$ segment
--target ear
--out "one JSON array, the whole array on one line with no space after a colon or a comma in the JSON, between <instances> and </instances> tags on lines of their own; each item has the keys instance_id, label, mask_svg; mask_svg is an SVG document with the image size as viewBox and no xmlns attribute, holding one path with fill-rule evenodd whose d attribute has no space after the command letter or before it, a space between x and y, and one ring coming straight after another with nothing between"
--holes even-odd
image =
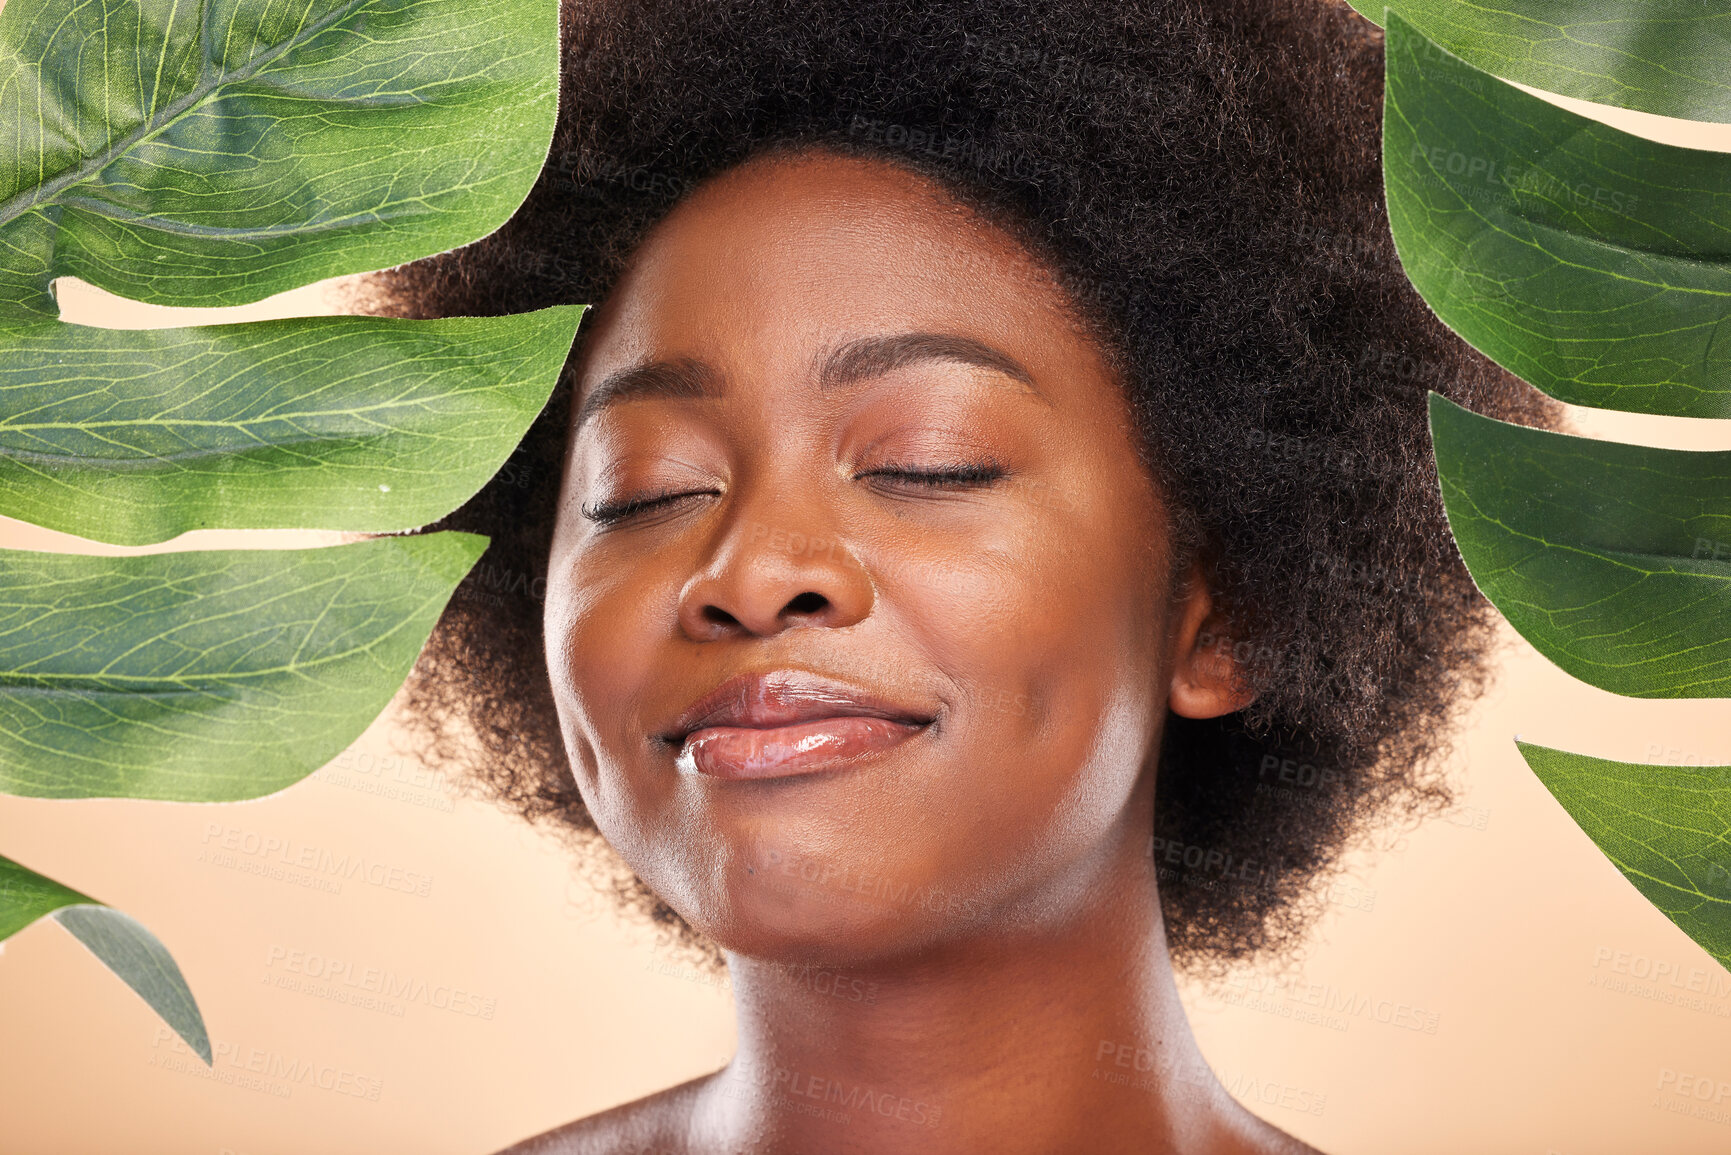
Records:
<instances>
[{"instance_id":1,"label":"ear","mask_svg":"<svg viewBox=\"0 0 1731 1155\"><path fill-rule=\"evenodd\" d=\"M1229 714L1249 704L1257 696L1245 683L1225 616L1217 611L1200 562L1192 566L1177 604L1170 650L1171 677L1167 707L1182 717L1204 719Z\"/></svg>"}]
</instances>

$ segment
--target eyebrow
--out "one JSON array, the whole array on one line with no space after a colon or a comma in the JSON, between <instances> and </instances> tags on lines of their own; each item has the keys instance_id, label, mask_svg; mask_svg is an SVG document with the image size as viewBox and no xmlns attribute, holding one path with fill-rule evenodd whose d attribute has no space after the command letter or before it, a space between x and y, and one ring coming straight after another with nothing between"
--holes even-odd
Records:
<instances>
[{"instance_id":1,"label":"eyebrow","mask_svg":"<svg viewBox=\"0 0 1731 1155\"><path fill-rule=\"evenodd\" d=\"M846 343L822 358L815 375L818 392L830 392L915 364L946 361L989 369L1049 405L1050 401L1036 387L1030 373L1013 357L977 339L953 334L916 332L860 338ZM619 370L605 377L582 403L573 421L573 436L593 415L624 401L652 398L675 399L702 399L723 396L724 386L720 372L704 361L685 358L668 361L648 361Z\"/></svg>"}]
</instances>

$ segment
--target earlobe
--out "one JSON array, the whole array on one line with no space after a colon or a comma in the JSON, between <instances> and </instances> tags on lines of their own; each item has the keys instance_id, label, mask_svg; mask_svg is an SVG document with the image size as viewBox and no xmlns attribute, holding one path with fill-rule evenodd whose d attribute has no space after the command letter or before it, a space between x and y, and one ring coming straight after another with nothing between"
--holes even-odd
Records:
<instances>
[{"instance_id":1,"label":"earlobe","mask_svg":"<svg viewBox=\"0 0 1731 1155\"><path fill-rule=\"evenodd\" d=\"M1225 616L1217 610L1200 564L1193 567L1187 579L1187 591L1178 604L1170 654L1171 676L1167 707L1180 716L1196 719L1217 717L1240 710L1256 698L1238 659Z\"/></svg>"}]
</instances>

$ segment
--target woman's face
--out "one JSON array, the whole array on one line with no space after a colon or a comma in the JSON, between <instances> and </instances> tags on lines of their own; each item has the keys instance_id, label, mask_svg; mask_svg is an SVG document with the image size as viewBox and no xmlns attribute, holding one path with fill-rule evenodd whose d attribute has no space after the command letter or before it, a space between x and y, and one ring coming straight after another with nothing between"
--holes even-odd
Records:
<instances>
[{"instance_id":1,"label":"woman's face","mask_svg":"<svg viewBox=\"0 0 1731 1155\"><path fill-rule=\"evenodd\" d=\"M900 166L819 153L751 162L704 185L653 231L596 318L580 360L579 403L549 573L546 645L561 724L580 790L604 836L638 874L696 928L730 950L765 958L881 958L1073 908L1084 887L1148 854L1156 744L1167 705L1198 717L1236 707L1193 644L1209 605L1199 582L1172 599L1165 507L1138 458L1122 390L1103 355L1017 243Z\"/></svg>"}]
</instances>

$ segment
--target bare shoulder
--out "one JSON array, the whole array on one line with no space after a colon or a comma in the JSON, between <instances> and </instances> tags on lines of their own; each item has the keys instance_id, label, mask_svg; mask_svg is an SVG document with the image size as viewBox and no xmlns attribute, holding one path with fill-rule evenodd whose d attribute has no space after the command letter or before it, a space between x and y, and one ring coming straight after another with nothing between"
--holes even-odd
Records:
<instances>
[{"instance_id":1,"label":"bare shoulder","mask_svg":"<svg viewBox=\"0 0 1731 1155\"><path fill-rule=\"evenodd\" d=\"M1270 1151L1276 1155L1325 1155L1327 1154L1284 1131L1279 1131L1275 1146L1271 1147Z\"/></svg>"},{"instance_id":2,"label":"bare shoulder","mask_svg":"<svg viewBox=\"0 0 1731 1155\"><path fill-rule=\"evenodd\" d=\"M1219 1135L1211 1148L1227 1155L1325 1155L1325 1153L1262 1118L1230 1098L1222 1088L1219 1093L1222 1098L1224 1134Z\"/></svg>"},{"instance_id":3,"label":"bare shoulder","mask_svg":"<svg viewBox=\"0 0 1731 1155\"><path fill-rule=\"evenodd\" d=\"M698 1095L714 1074L703 1076L542 1133L503 1150L496 1155L689 1155L689 1126Z\"/></svg>"},{"instance_id":4,"label":"bare shoulder","mask_svg":"<svg viewBox=\"0 0 1731 1155\"><path fill-rule=\"evenodd\" d=\"M1249 1141L1244 1149L1248 1155L1327 1155L1325 1153L1272 1124L1257 1118L1255 1130L1247 1137Z\"/></svg>"}]
</instances>

